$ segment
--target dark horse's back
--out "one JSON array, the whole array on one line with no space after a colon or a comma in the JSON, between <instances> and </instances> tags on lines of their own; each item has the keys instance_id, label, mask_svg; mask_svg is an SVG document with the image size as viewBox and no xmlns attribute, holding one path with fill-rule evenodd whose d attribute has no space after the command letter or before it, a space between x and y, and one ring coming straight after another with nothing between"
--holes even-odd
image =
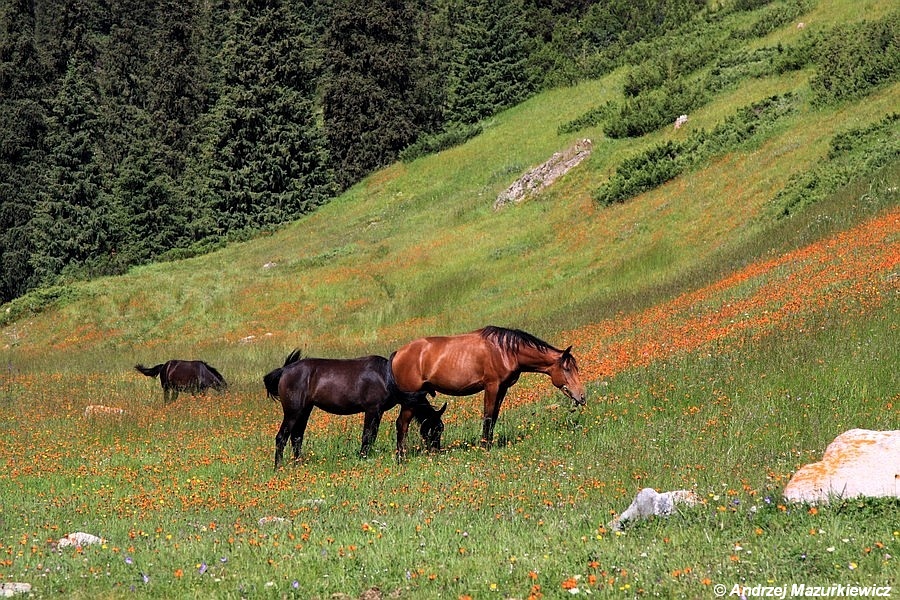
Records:
<instances>
[{"instance_id":1,"label":"dark horse's back","mask_svg":"<svg viewBox=\"0 0 900 600\"><path fill-rule=\"evenodd\" d=\"M397 391L392 384L389 362L386 358L374 355L348 359L300 358L299 351L294 351L287 358L284 365L266 374L263 379L268 396L275 400L292 401L288 389L300 386L318 403L325 403L324 410L340 410L342 415L365 410L359 403L384 402Z\"/></svg>"},{"instance_id":2,"label":"dark horse's back","mask_svg":"<svg viewBox=\"0 0 900 600\"><path fill-rule=\"evenodd\" d=\"M328 371L334 373L341 381L353 381L358 384L362 380L383 388L384 397L394 399L389 403L391 407L397 404L422 404L426 396L420 392L408 393L403 391L397 386L391 367L391 359L376 355L347 359L302 358L300 350L294 350L286 358L282 367L272 370L262 378L268 397L274 400L285 400L278 391L283 377L289 372L291 379L306 377L314 371Z\"/></svg>"}]
</instances>

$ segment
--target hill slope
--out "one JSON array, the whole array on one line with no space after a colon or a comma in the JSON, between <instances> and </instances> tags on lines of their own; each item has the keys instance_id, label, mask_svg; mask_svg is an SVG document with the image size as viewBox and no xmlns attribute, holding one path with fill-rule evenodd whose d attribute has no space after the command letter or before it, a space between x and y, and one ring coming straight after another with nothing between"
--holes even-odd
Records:
<instances>
[{"instance_id":1,"label":"hill slope","mask_svg":"<svg viewBox=\"0 0 900 600\"><path fill-rule=\"evenodd\" d=\"M35 292L3 307L3 373L0 390L0 580L34 581L40 593L87 597L83 581L92 580L91 595L192 596L330 596L337 593L375 597L566 597L579 588L602 594L709 597L712 584L864 582L898 586L896 502L842 502L831 508L785 507L779 494L793 470L820 457L826 443L848 428L898 429L898 310L900 306L900 168L896 153L900 83L882 83L861 96L819 105L812 86L818 71L809 66L740 79L691 112L687 124L632 138L607 138L602 122L564 134L567 125L611 101L621 105L628 67L593 82L545 93L485 123L482 135L445 152L380 171L315 213L275 233L203 257L135 269L124 276ZM272 447L282 408L266 399L260 378L295 347L322 357L386 353L415 336L471 330L489 323L525 329L559 347L572 344L590 395L584 409L567 410L545 377L527 375L509 392L490 453L480 450L480 398L449 398L442 454L411 450L407 463L395 463L388 416L369 460L357 459L361 418L312 414L300 465L272 473ZM163 404L157 383L133 372L134 363L154 364L174 357L207 359L227 377L229 391ZM818 28L888 15L890 2L824 2L786 25L743 43L743 50L795 45ZM584 136L593 139L593 156L541 194L495 213L495 197L521 174ZM609 535L605 524L645 487L694 489L705 501L696 510ZM672 158L681 174L621 203L601 205L596 192L647 152ZM109 541L101 546L58 552L46 544L70 531L96 532ZM124 408L122 418L88 420L83 413L91 403ZM784 219L779 192L798 188L805 199ZM770 120L752 121L773 96L790 109ZM748 124L755 134L708 150ZM895 155L876 168L864 161L886 149ZM867 174L848 183L833 177L854 168Z\"/></svg>"}]
</instances>

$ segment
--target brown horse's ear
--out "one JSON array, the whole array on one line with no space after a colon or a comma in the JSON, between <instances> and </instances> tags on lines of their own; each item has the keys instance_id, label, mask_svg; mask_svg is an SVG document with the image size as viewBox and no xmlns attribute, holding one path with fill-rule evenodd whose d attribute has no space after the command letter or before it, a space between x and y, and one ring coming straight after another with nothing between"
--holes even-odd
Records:
<instances>
[{"instance_id":1,"label":"brown horse's ear","mask_svg":"<svg viewBox=\"0 0 900 600\"><path fill-rule=\"evenodd\" d=\"M569 356L571 356L571 352L572 346L570 345L569 347L564 350L562 356L564 357L568 355Z\"/></svg>"},{"instance_id":2,"label":"brown horse's ear","mask_svg":"<svg viewBox=\"0 0 900 600\"><path fill-rule=\"evenodd\" d=\"M443 414L445 411L447 407L447 402L445 402L441 409L440 408L437 412L437 416L440 418Z\"/></svg>"}]
</instances>

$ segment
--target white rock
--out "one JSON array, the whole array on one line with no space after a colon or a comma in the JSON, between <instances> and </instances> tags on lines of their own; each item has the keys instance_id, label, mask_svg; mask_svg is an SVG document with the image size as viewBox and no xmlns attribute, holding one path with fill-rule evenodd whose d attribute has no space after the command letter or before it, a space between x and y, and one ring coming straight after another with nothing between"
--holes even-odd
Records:
<instances>
[{"instance_id":1,"label":"white rock","mask_svg":"<svg viewBox=\"0 0 900 600\"><path fill-rule=\"evenodd\" d=\"M645 488L640 490L631 504L626 510L607 525L611 530L621 530L623 522L630 520L652 516L669 516L674 512L676 505L681 504L692 506L700 503L700 498L691 490L679 490L660 493L651 488Z\"/></svg>"},{"instance_id":2,"label":"white rock","mask_svg":"<svg viewBox=\"0 0 900 600\"><path fill-rule=\"evenodd\" d=\"M72 546L82 546L103 543L107 540L94 535L82 532L75 532L69 534L62 538L57 543L57 548L60 549Z\"/></svg>"},{"instance_id":3,"label":"white rock","mask_svg":"<svg viewBox=\"0 0 900 600\"><path fill-rule=\"evenodd\" d=\"M830 498L877 497L900 497L900 430L888 431L876 431L861 429L852 429L838 436L826 449L821 461L806 465L795 473L785 488L784 497L790 501L814 503L827 503Z\"/></svg>"},{"instance_id":4,"label":"white rock","mask_svg":"<svg viewBox=\"0 0 900 600\"><path fill-rule=\"evenodd\" d=\"M582 139L564 151L556 153L543 164L528 171L508 188L499 194L493 205L494 210L498 210L511 203L519 203L526 198L543 190L590 156L592 149L592 143L590 139Z\"/></svg>"},{"instance_id":5,"label":"white rock","mask_svg":"<svg viewBox=\"0 0 900 600\"><path fill-rule=\"evenodd\" d=\"M261 527L268 525L279 525L290 524L290 520L282 517L272 516L266 516L258 519L258 526Z\"/></svg>"},{"instance_id":6,"label":"white rock","mask_svg":"<svg viewBox=\"0 0 900 600\"><path fill-rule=\"evenodd\" d=\"M87 419L103 415L120 416L125 415L125 410L121 408L112 407L101 405L89 405L85 407L84 414L84 418Z\"/></svg>"},{"instance_id":7,"label":"white rock","mask_svg":"<svg viewBox=\"0 0 900 600\"><path fill-rule=\"evenodd\" d=\"M17 594L29 594L32 589L31 583L13 582L5 582L0 585L0 596L5 597L12 597Z\"/></svg>"}]
</instances>

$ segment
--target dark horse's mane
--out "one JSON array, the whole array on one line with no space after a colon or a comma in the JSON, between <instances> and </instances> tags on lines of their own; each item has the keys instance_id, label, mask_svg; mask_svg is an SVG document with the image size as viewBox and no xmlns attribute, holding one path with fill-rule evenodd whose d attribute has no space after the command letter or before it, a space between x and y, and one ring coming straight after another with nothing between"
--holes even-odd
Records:
<instances>
[{"instance_id":1,"label":"dark horse's mane","mask_svg":"<svg viewBox=\"0 0 900 600\"><path fill-rule=\"evenodd\" d=\"M516 353L522 344L543 352L548 351L563 352L550 344L525 331L494 326L487 326L480 330L480 336L495 343L504 351ZM565 353L564 357L566 361L575 360L570 353Z\"/></svg>"},{"instance_id":2,"label":"dark horse's mane","mask_svg":"<svg viewBox=\"0 0 900 600\"><path fill-rule=\"evenodd\" d=\"M224 382L224 378L217 369L213 367L204 361L200 361L207 369L219 379Z\"/></svg>"}]
</instances>

